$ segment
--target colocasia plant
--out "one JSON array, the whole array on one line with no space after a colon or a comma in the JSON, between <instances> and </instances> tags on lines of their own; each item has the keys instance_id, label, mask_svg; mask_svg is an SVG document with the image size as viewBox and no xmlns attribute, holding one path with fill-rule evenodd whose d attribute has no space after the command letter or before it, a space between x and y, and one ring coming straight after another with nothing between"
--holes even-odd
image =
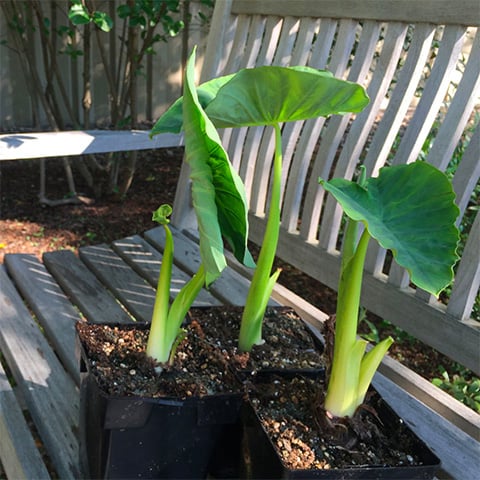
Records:
<instances>
[{"instance_id":1,"label":"colocasia plant","mask_svg":"<svg viewBox=\"0 0 480 480\"><path fill-rule=\"evenodd\" d=\"M164 204L155 211L152 219L164 227L166 237L156 294L146 352L148 356L161 363L171 361L175 352L175 347L182 338L182 323L192 303L205 283L205 269L202 263L196 273L183 287L170 306L170 291L174 251L174 240L168 224L172 209L170 205Z\"/></svg>"},{"instance_id":2,"label":"colocasia plant","mask_svg":"<svg viewBox=\"0 0 480 480\"><path fill-rule=\"evenodd\" d=\"M147 354L159 362L164 363L170 359L175 346L182 334L181 326L186 314L202 287L210 285L220 274L226 265L223 244L223 237L227 240L237 260L250 267L255 266L247 247L248 229L246 197L241 180L233 169L222 146L216 130L203 110L198 98L194 84L194 66L195 52L186 67L186 77L182 107L185 133L185 160L191 169L193 205L196 214L199 230L201 263L197 272L183 287L170 306L169 300L174 246L174 240L168 224L168 218L172 211L170 205L163 205L153 214L153 219L163 225L166 235L166 239L162 265L160 271L151 327L147 347ZM158 130L152 129L151 136L158 134Z\"/></svg>"},{"instance_id":3,"label":"colocasia plant","mask_svg":"<svg viewBox=\"0 0 480 480\"><path fill-rule=\"evenodd\" d=\"M282 144L282 123L336 114L361 111L368 103L368 98L363 88L356 84L335 78L328 72L306 67L287 67L266 66L250 69L243 69L236 73L211 80L198 87L198 99L207 116L216 128L230 128L254 126L265 126L273 129L275 136L275 147L270 204L265 234L248 294L242 319L239 340L239 348L243 351L250 351L254 344L262 344L262 323L266 307L279 274L278 270L272 273L272 268L279 237L281 206ZM153 133L170 132L177 133L184 129L186 141L189 132L182 113L184 98L179 98L153 128Z\"/></svg>"},{"instance_id":4,"label":"colocasia plant","mask_svg":"<svg viewBox=\"0 0 480 480\"><path fill-rule=\"evenodd\" d=\"M357 338L357 331L364 264L369 241L373 238L383 247L391 251L397 263L409 272L411 283L436 296L453 280L453 267L458 258L456 251L459 235L455 222L459 211L454 201L455 197L451 184L446 175L428 163L417 162L406 165L399 165L381 168L378 176L366 179L363 170L358 182L343 179L319 180L323 187L335 197L342 207L349 220L344 239L337 303L333 358L324 406L327 413L331 418L351 417L362 403L376 370L393 341L391 337L386 338L365 354L367 341Z\"/></svg>"}]
</instances>

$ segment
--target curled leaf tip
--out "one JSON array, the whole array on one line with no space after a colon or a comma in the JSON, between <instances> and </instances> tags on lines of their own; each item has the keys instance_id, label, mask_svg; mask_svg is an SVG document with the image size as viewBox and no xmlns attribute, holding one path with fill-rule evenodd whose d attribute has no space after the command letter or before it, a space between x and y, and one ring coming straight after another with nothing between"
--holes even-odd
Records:
<instances>
[{"instance_id":1,"label":"curled leaf tip","mask_svg":"<svg viewBox=\"0 0 480 480\"><path fill-rule=\"evenodd\" d=\"M172 207L168 204L163 204L155 211L154 211L152 216L152 220L162 225L166 225L171 221L167 218L171 215L172 211Z\"/></svg>"}]
</instances>

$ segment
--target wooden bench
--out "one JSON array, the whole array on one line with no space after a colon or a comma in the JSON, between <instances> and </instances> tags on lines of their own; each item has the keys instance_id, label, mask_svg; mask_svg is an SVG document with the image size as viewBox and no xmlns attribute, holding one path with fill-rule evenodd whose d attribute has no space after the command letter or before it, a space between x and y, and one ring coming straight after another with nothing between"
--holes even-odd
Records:
<instances>
[{"instance_id":1,"label":"wooden bench","mask_svg":"<svg viewBox=\"0 0 480 480\"><path fill-rule=\"evenodd\" d=\"M223 0L217 2L202 71L202 80L256 65L307 65L330 70L337 76L366 85L372 102L362 114L284 125L283 136L285 141L282 228L278 256L329 287L336 288L339 266L338 240L341 230L341 210L318 186L317 177L341 176L351 178L359 161L366 165L368 173L375 174L384 162L403 163L417 159L427 138L435 138L426 160L445 171L464 130L475 131L452 180L462 217L480 174L480 126L472 127L472 114L478 105L480 37L473 29L480 25L480 12L476 0L415 0L384 0L352 1ZM47 252L41 261L29 254L7 255L0 269L0 350L5 371L0 367L0 458L8 478L46 478L47 466L62 478L81 478L77 440L78 378L73 325L80 317L117 321L148 320L152 308L155 282L161 260L163 240L161 228L104 245L81 248L78 256L68 251ZM445 305L410 287L407 275L395 266L385 267L386 253L374 248L370 249L363 306L478 373L480 369L480 327L470 314L480 281L480 218L477 214L456 273L450 300ZM473 479L478 474L480 449L480 416L393 360L386 357L373 383L441 459L443 471L454 478ZM0 135L0 160L39 158L181 145L181 136L161 135L149 141L147 132L72 132ZM250 208L251 239L261 243L268 201L268 186L273 138L267 129L223 131L223 142L246 184ZM198 258L194 219L188 194L188 169L182 168L175 202L173 222L176 245L175 285L182 284L196 269ZM233 262L221 278L198 298L199 304L244 303L250 273ZM304 318L318 328L327 315L284 287L279 280L272 301L294 306ZM462 72L457 69L468 38L473 42L468 59L461 60ZM39 437L47 453L42 457L39 453L34 438Z\"/></svg>"}]
</instances>

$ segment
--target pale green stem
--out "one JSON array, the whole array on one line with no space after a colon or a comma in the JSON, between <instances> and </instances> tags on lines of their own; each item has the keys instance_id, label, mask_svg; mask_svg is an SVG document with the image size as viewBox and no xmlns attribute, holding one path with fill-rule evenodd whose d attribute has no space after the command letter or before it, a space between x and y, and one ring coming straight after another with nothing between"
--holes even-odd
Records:
<instances>
[{"instance_id":1,"label":"pale green stem","mask_svg":"<svg viewBox=\"0 0 480 480\"><path fill-rule=\"evenodd\" d=\"M170 228L163 222L166 235L165 240L165 246L158 281L151 324L146 351L147 355L160 363L164 363L169 360L175 341L181 331L181 325L190 307L205 283L205 269L202 263L197 272L182 288L170 306L170 291L174 250L174 241Z\"/></svg>"},{"instance_id":2,"label":"pale green stem","mask_svg":"<svg viewBox=\"0 0 480 480\"><path fill-rule=\"evenodd\" d=\"M354 221L353 219L348 219L347 225L345 233L344 242L342 249L342 254L341 271L343 272L353 256L355 254L360 224L358 221ZM357 182L361 187L364 187L366 183L366 170L364 166L360 166L360 173Z\"/></svg>"},{"instance_id":3,"label":"pale green stem","mask_svg":"<svg viewBox=\"0 0 480 480\"><path fill-rule=\"evenodd\" d=\"M247 296L246 303L242 318L239 339L239 350L244 351L250 351L253 345L262 343L262 322L267 304L277 278L280 272L275 272L271 277L271 272L277 248L279 234L280 220L281 181L282 173L282 145L280 124L273 125L275 133L275 153L273 167L273 175L270 208L264 236L256 267Z\"/></svg>"},{"instance_id":4,"label":"pale green stem","mask_svg":"<svg viewBox=\"0 0 480 480\"><path fill-rule=\"evenodd\" d=\"M363 403L365 397L374 375L389 348L395 340L390 336L379 343L366 354L363 357L360 370L357 391L357 397L356 404L359 405Z\"/></svg>"},{"instance_id":5,"label":"pale green stem","mask_svg":"<svg viewBox=\"0 0 480 480\"><path fill-rule=\"evenodd\" d=\"M345 271L346 267L353 257L355 253L356 249L356 245L359 232L359 222L349 219L347 225L345 232L344 241L342 249L341 272Z\"/></svg>"},{"instance_id":6,"label":"pale green stem","mask_svg":"<svg viewBox=\"0 0 480 480\"><path fill-rule=\"evenodd\" d=\"M171 306L169 316L168 334L175 339L181 327L181 325L184 319L197 296L200 291L205 284L206 276L205 268L203 264L200 264L197 272L182 288L174 300Z\"/></svg>"},{"instance_id":7,"label":"pale green stem","mask_svg":"<svg viewBox=\"0 0 480 480\"><path fill-rule=\"evenodd\" d=\"M165 245L159 276L150 330L146 351L147 355L155 359L160 362L164 362L168 360L170 347L167 334L171 276L174 252L174 243L171 231L167 225L163 225L166 234Z\"/></svg>"},{"instance_id":8,"label":"pale green stem","mask_svg":"<svg viewBox=\"0 0 480 480\"><path fill-rule=\"evenodd\" d=\"M341 271L338 294L335 333L335 342L331 373L325 401L325 407L332 415L341 417L351 415L357 409L353 405L355 401L359 377L361 359L366 345L366 341L357 341L357 328L364 263L370 236L366 228L360 239L354 255Z\"/></svg>"}]
</instances>

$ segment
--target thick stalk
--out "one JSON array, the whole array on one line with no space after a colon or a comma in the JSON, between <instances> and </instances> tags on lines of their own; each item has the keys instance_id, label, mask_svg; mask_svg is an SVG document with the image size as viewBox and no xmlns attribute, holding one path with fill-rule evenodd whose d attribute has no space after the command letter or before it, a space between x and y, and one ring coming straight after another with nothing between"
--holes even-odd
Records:
<instances>
[{"instance_id":1,"label":"thick stalk","mask_svg":"<svg viewBox=\"0 0 480 480\"><path fill-rule=\"evenodd\" d=\"M359 233L359 222L349 219L347 225L345 232L344 240L342 248L341 267L341 272L344 272L348 264L352 259L354 255L356 250L356 246Z\"/></svg>"},{"instance_id":2,"label":"thick stalk","mask_svg":"<svg viewBox=\"0 0 480 480\"><path fill-rule=\"evenodd\" d=\"M350 261L354 255L356 250L357 240L359 235L360 227L360 222L349 219L347 223L342 250L341 273L345 270L346 266ZM364 166L360 166L360 173L357 182L361 187L364 187L366 183L366 170Z\"/></svg>"},{"instance_id":3,"label":"thick stalk","mask_svg":"<svg viewBox=\"0 0 480 480\"><path fill-rule=\"evenodd\" d=\"M246 303L242 318L239 339L239 347L241 351L250 351L254 344L262 344L262 322L265 310L276 280L280 272L275 272L271 277L271 272L277 248L279 233L282 166L282 153L281 130L279 124L273 125L275 133L275 153L273 167L273 176L270 206L266 228L256 267L247 296Z\"/></svg>"},{"instance_id":4,"label":"thick stalk","mask_svg":"<svg viewBox=\"0 0 480 480\"><path fill-rule=\"evenodd\" d=\"M358 244L354 255L341 271L338 293L335 334L335 344L332 365L325 403L325 408L334 416L341 417L353 415L357 406L356 402L361 360L367 343L356 338L364 262L370 237L367 229L365 229Z\"/></svg>"},{"instance_id":5,"label":"thick stalk","mask_svg":"<svg viewBox=\"0 0 480 480\"><path fill-rule=\"evenodd\" d=\"M159 276L149 336L146 351L147 355L155 359L160 362L167 362L169 355L168 338L167 338L169 299L172 267L174 252L174 245L172 233L168 226L164 225L166 235L165 246Z\"/></svg>"}]
</instances>

